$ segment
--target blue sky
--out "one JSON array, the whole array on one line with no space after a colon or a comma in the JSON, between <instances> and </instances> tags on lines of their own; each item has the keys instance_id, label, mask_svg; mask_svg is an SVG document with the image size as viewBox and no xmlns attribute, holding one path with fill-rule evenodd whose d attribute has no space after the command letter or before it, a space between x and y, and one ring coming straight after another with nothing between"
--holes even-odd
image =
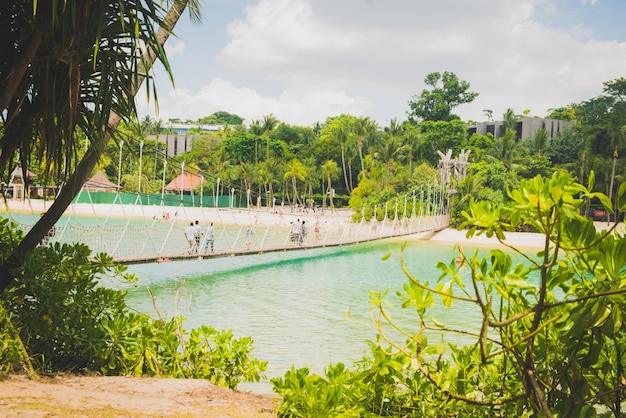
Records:
<instances>
[{"instance_id":1,"label":"blue sky","mask_svg":"<svg viewBox=\"0 0 626 418\"><path fill-rule=\"evenodd\" d=\"M166 45L175 76L175 88L159 68L155 74L159 95L159 114L141 95L138 101L140 113L166 120L170 118L195 119L221 110L238 114L249 121L270 114L287 123L306 126L341 113L370 117L384 127L394 118L405 120L409 100L424 88L423 78L432 71L453 71L480 95L473 103L460 106L454 111L465 120L485 121L484 109L491 109L497 119L510 107L519 114L528 109L531 116L545 116L548 109L579 102L601 94L603 82L626 76L626 0L234 0L202 0L203 23L193 25L185 15L175 30L177 38L171 38Z\"/></svg>"}]
</instances>

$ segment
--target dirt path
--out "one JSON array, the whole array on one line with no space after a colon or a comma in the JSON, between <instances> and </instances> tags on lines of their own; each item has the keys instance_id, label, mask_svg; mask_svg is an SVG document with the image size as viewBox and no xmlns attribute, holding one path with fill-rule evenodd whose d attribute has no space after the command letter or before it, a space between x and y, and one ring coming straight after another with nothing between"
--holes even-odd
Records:
<instances>
[{"instance_id":1,"label":"dirt path","mask_svg":"<svg viewBox=\"0 0 626 418\"><path fill-rule=\"evenodd\" d=\"M270 397L238 392L218 387L205 380L156 378L67 376L50 379L30 380L24 376L12 376L0 383L0 416L7 417L131 417L137 418L156 417L256 417L268 418L276 416L273 410L277 404Z\"/></svg>"}]
</instances>

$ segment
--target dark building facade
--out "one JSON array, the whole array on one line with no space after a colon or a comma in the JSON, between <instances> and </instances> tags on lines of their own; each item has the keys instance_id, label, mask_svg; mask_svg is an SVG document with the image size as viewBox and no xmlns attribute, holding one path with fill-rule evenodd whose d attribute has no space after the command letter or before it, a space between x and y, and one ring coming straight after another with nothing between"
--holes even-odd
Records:
<instances>
[{"instance_id":1,"label":"dark building facade","mask_svg":"<svg viewBox=\"0 0 626 418\"><path fill-rule=\"evenodd\" d=\"M515 128L517 139L526 139L532 137L539 129L546 129L551 139L558 134L572 127L573 123L571 122L553 119L549 119L528 117L524 117L523 119L516 122ZM490 132L496 138L502 137L505 133L505 126L503 121L494 121L490 122L484 122L473 125L467 125L468 137L475 133L482 135L486 135Z\"/></svg>"}]
</instances>

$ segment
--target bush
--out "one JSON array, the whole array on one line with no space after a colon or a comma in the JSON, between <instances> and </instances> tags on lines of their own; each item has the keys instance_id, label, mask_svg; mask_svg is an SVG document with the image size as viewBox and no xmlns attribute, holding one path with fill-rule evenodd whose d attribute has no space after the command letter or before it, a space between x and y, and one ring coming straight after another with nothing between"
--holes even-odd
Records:
<instances>
[{"instance_id":1,"label":"bush","mask_svg":"<svg viewBox=\"0 0 626 418\"><path fill-rule=\"evenodd\" d=\"M183 318L174 318L168 321L154 320L145 315L130 312L125 303L126 292L100 286L100 280L105 276L132 282L137 278L127 274L125 266L115 264L107 254L99 254L92 258L89 248L81 244L63 245L57 243L51 246L39 246L27 255L14 280L3 296L3 307L0 311L0 334L3 338L3 346L10 347L0 353L0 371L20 368L25 360L17 348L21 339L35 370L40 373L51 374L59 372L96 372L109 375L163 376L185 378L203 378L222 386L233 388L242 381L259 381L268 363L249 356L254 344L250 338L235 339L230 331L218 331L204 326L187 334L182 326ZM0 223L1 259L6 259L13 244L19 240L21 234L5 220Z\"/></svg>"}]
</instances>

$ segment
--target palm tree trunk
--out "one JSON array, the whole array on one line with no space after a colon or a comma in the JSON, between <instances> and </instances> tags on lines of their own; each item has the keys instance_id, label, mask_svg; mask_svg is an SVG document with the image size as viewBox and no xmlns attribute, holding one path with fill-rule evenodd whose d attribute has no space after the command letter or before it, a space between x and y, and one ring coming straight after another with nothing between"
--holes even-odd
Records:
<instances>
[{"instance_id":1,"label":"palm tree trunk","mask_svg":"<svg viewBox=\"0 0 626 418\"><path fill-rule=\"evenodd\" d=\"M325 180L323 177L321 178L322 184L323 200L322 204L322 208L324 208L325 210L326 204L326 190L324 186L325 186Z\"/></svg>"},{"instance_id":2,"label":"palm tree trunk","mask_svg":"<svg viewBox=\"0 0 626 418\"><path fill-rule=\"evenodd\" d=\"M328 178L328 191L330 204L331 210L334 209L333 192L330 175Z\"/></svg>"},{"instance_id":3,"label":"palm tree trunk","mask_svg":"<svg viewBox=\"0 0 626 418\"><path fill-rule=\"evenodd\" d=\"M293 204L296 205L298 204L298 198L296 180L296 175L292 176L293 197Z\"/></svg>"},{"instance_id":4,"label":"palm tree trunk","mask_svg":"<svg viewBox=\"0 0 626 418\"><path fill-rule=\"evenodd\" d=\"M69 178L50 208L35 224L0 268L0 292L7 288L14 277L11 271L22 265L25 255L37 246L52 227L60 218L80 190L103 153L106 145L111 137L111 132L116 130L121 120L121 116L114 113L110 113L107 132L101 136L100 141L94 139L94 142ZM157 32L157 41L163 46L186 7L189 0L181 0L173 2L164 20L164 27L160 27ZM155 63L157 56L154 46L147 48L143 58L143 69L138 70L138 77L129 90L129 97L135 97L149 70Z\"/></svg>"},{"instance_id":5,"label":"palm tree trunk","mask_svg":"<svg viewBox=\"0 0 626 418\"><path fill-rule=\"evenodd\" d=\"M358 144L358 149L361 167L361 171L363 179L364 178L366 178L366 173L365 171L363 158L362 153L362 141L360 138Z\"/></svg>"},{"instance_id":6,"label":"palm tree trunk","mask_svg":"<svg viewBox=\"0 0 626 418\"><path fill-rule=\"evenodd\" d=\"M349 182L350 186L349 190L350 194L353 188L353 178L352 174L351 165L352 160L350 159L348 159L348 164Z\"/></svg>"},{"instance_id":7,"label":"palm tree trunk","mask_svg":"<svg viewBox=\"0 0 626 418\"><path fill-rule=\"evenodd\" d=\"M347 177L345 159L345 148L344 144L341 144L341 150L342 164L344 180L345 186L348 193L351 193Z\"/></svg>"}]
</instances>

